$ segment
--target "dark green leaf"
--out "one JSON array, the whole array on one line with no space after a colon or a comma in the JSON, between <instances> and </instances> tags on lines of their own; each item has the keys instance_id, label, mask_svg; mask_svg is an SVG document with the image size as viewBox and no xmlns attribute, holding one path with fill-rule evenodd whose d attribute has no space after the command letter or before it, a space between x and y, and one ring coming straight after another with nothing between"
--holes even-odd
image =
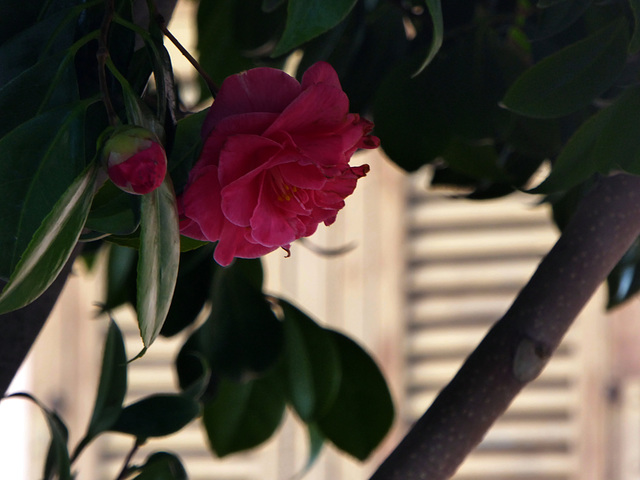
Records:
<instances>
[{"instance_id":1,"label":"dark green leaf","mask_svg":"<svg viewBox=\"0 0 640 480\"><path fill-rule=\"evenodd\" d=\"M180 252L186 252L200 248L210 244L210 242L202 241L183 236L181 234L180 239Z\"/></svg>"},{"instance_id":2,"label":"dark green leaf","mask_svg":"<svg viewBox=\"0 0 640 480\"><path fill-rule=\"evenodd\" d=\"M140 223L140 197L127 194L109 181L104 183L94 197L88 219L87 218L86 228L99 232L120 235L126 235L135 231Z\"/></svg>"},{"instance_id":3,"label":"dark green leaf","mask_svg":"<svg viewBox=\"0 0 640 480\"><path fill-rule=\"evenodd\" d=\"M356 0L289 0L287 20L285 30L272 55L277 56L282 55L334 27L343 20L356 4Z\"/></svg>"},{"instance_id":4,"label":"dark green leaf","mask_svg":"<svg viewBox=\"0 0 640 480\"><path fill-rule=\"evenodd\" d=\"M200 351L196 336L192 335L185 343L179 352L176 359L175 364L179 387L185 395L191 396L202 401L208 401L214 397L219 383L219 376L213 375L209 367L205 352Z\"/></svg>"},{"instance_id":5,"label":"dark green leaf","mask_svg":"<svg viewBox=\"0 0 640 480\"><path fill-rule=\"evenodd\" d=\"M568 0L538 0L537 4L535 5L539 8L547 8L559 3L566 2L570 1Z\"/></svg>"},{"instance_id":6,"label":"dark green leaf","mask_svg":"<svg viewBox=\"0 0 640 480\"><path fill-rule=\"evenodd\" d=\"M632 54L638 53L640 50L640 0L629 0L630 6L633 12L634 20L635 24L633 34L629 44L629 53Z\"/></svg>"},{"instance_id":7,"label":"dark green leaf","mask_svg":"<svg viewBox=\"0 0 640 480\"><path fill-rule=\"evenodd\" d=\"M0 258L0 277L8 278L37 230L56 204L86 167L84 155L85 145L84 113L88 103L82 103L50 111L29 120L0 139L0 217L2 221L0 232L0 250L4 253Z\"/></svg>"},{"instance_id":8,"label":"dark green leaf","mask_svg":"<svg viewBox=\"0 0 640 480\"><path fill-rule=\"evenodd\" d=\"M344 21L329 31L305 44L302 59L297 70L297 77L301 78L303 72L318 61L326 61L332 65L338 74L343 88L349 99L351 111L369 113L374 95L383 79L398 59L405 57L411 42L407 39L402 10L389 2L381 2L370 12L366 4L359 1Z\"/></svg>"},{"instance_id":9,"label":"dark green leaf","mask_svg":"<svg viewBox=\"0 0 640 480\"><path fill-rule=\"evenodd\" d=\"M432 22L433 27L432 40L427 56L422 64L414 75L417 75L423 71L431 62L440 49L443 41L444 33L444 27L441 4L440 0L425 0Z\"/></svg>"},{"instance_id":10,"label":"dark green leaf","mask_svg":"<svg viewBox=\"0 0 640 480\"><path fill-rule=\"evenodd\" d=\"M179 262L179 240L178 219L175 195L168 177L159 188L144 196L142 200L142 212L137 284L137 306L138 322L145 349L151 345L159 333L169 310L177 278Z\"/></svg>"},{"instance_id":11,"label":"dark green leaf","mask_svg":"<svg viewBox=\"0 0 640 480\"><path fill-rule=\"evenodd\" d=\"M446 115L437 99L440 94L436 89L436 85L430 81L433 68L416 78L410 78L419 66L419 58L412 58L408 60L401 60L396 68L391 71L382 83L376 95L374 109L375 134L380 138L382 147L387 155L398 165L408 171L415 171L440 155L448 142L451 134L451 128L445 120Z\"/></svg>"},{"instance_id":12,"label":"dark green leaf","mask_svg":"<svg viewBox=\"0 0 640 480\"><path fill-rule=\"evenodd\" d=\"M140 473L132 479L134 480L188 480L187 473L180 460L176 455L164 452L157 452L150 456L145 463L140 469Z\"/></svg>"},{"instance_id":13,"label":"dark green leaf","mask_svg":"<svg viewBox=\"0 0 640 480\"><path fill-rule=\"evenodd\" d=\"M309 447L309 454L307 462L300 473L293 477L296 479L300 479L304 477L308 471L312 468L322 451L325 440L324 436L321 431L315 423L307 424Z\"/></svg>"},{"instance_id":14,"label":"dark green leaf","mask_svg":"<svg viewBox=\"0 0 640 480\"><path fill-rule=\"evenodd\" d=\"M53 411L47 411L48 420L56 427L56 433L52 435L45 463L44 472L43 476L44 480L59 480L67 471L60 471L59 466L62 465L63 470L66 470L66 460L64 457L68 456L68 451L66 451L68 442L68 429L57 413ZM61 445L65 446L63 451L61 451ZM60 463L61 454L63 459Z\"/></svg>"},{"instance_id":15,"label":"dark green leaf","mask_svg":"<svg viewBox=\"0 0 640 480\"><path fill-rule=\"evenodd\" d=\"M571 27L585 12L594 0L584 0L558 1L550 0L543 11L540 18L538 27L533 38L537 40L550 37L559 33Z\"/></svg>"},{"instance_id":16,"label":"dark green leaf","mask_svg":"<svg viewBox=\"0 0 640 480\"><path fill-rule=\"evenodd\" d=\"M467 142L471 144L482 144L508 130L511 114L498 106L498 101L504 94L507 85L522 68L522 62L510 47L504 43L496 33L485 28L475 32L463 35L448 44L424 72L415 78L410 78L425 55L423 50L416 56L401 60L383 81L376 95L374 106L375 133L380 137L382 147L392 160L402 167L411 171L440 157L453 140Z\"/></svg>"},{"instance_id":17,"label":"dark green leaf","mask_svg":"<svg viewBox=\"0 0 640 480\"><path fill-rule=\"evenodd\" d=\"M144 440L151 437L159 437L173 434L184 427L200 414L200 408L199 403L190 396L170 394L157 394L145 398L124 408L115 422L109 430L132 435L140 440Z\"/></svg>"},{"instance_id":18,"label":"dark green leaf","mask_svg":"<svg viewBox=\"0 0 640 480\"><path fill-rule=\"evenodd\" d=\"M569 46L543 60L522 75L510 88L503 99L503 104L509 109L522 115L539 118L551 118L569 114L590 104L593 99L607 90L620 75L626 60L628 39L627 28L624 21L616 21L583 40Z\"/></svg>"},{"instance_id":19,"label":"dark green leaf","mask_svg":"<svg viewBox=\"0 0 640 480\"><path fill-rule=\"evenodd\" d=\"M48 288L63 268L78 240L88 214L96 181L98 169L97 164L92 164L79 176L61 197L35 233L0 296L0 313L11 311L26 305L34 300Z\"/></svg>"},{"instance_id":20,"label":"dark green leaf","mask_svg":"<svg viewBox=\"0 0 640 480\"><path fill-rule=\"evenodd\" d=\"M393 422L394 410L392 399L385 380L373 359L351 339L333 330L331 334L339 352L342 369L342 377L339 393L332 407L317 423L324 436L342 450L361 460L366 459L385 437Z\"/></svg>"},{"instance_id":21,"label":"dark green leaf","mask_svg":"<svg viewBox=\"0 0 640 480\"><path fill-rule=\"evenodd\" d=\"M39 407L44 415L51 435L51 442L45 467L45 480L72 480L70 460L67 445L67 428L57 414L53 411L48 409L43 405L34 397L26 393L18 393L7 396L7 398L25 398L31 401Z\"/></svg>"},{"instance_id":22,"label":"dark green leaf","mask_svg":"<svg viewBox=\"0 0 640 480\"><path fill-rule=\"evenodd\" d=\"M200 112L186 117L178 121L173 146L168 158L168 168L177 192L180 192L187 181L189 173L196 161L202 146L201 130L202 124L208 112L208 108Z\"/></svg>"},{"instance_id":23,"label":"dark green leaf","mask_svg":"<svg viewBox=\"0 0 640 480\"><path fill-rule=\"evenodd\" d=\"M166 320L160 332L163 336L172 336L183 330L194 322L200 313L209 295L215 269L217 265L213 259L213 245L209 244L201 248L181 253L180 262L176 286Z\"/></svg>"},{"instance_id":24,"label":"dark green leaf","mask_svg":"<svg viewBox=\"0 0 640 480\"><path fill-rule=\"evenodd\" d=\"M640 173L640 138L637 134L640 124L640 86L628 90L611 105L587 120L572 136L559 156L549 177L534 191L538 193L548 193L569 188L586 179L596 172L607 173L611 170L619 168L634 174Z\"/></svg>"},{"instance_id":25,"label":"dark green leaf","mask_svg":"<svg viewBox=\"0 0 640 480\"><path fill-rule=\"evenodd\" d=\"M452 141L443 153L442 156L445 162L454 170L465 174L479 180L508 181L505 173L498 165L498 157L494 145L473 145L466 142L458 141Z\"/></svg>"},{"instance_id":26,"label":"dark green leaf","mask_svg":"<svg viewBox=\"0 0 640 480\"><path fill-rule=\"evenodd\" d=\"M0 86L4 86L9 81L31 67L39 60L45 58L45 48L52 46L53 37L66 37L63 45L59 45L59 51L65 50L71 43L75 30L75 22L83 8L73 7L58 12L40 21L34 23L0 47L0 65L4 65L0 73ZM50 84L52 77L46 79ZM54 55L60 58L62 55Z\"/></svg>"},{"instance_id":27,"label":"dark green leaf","mask_svg":"<svg viewBox=\"0 0 640 480\"><path fill-rule=\"evenodd\" d=\"M111 310L123 304L128 303L135 306L137 297L136 290L136 279L137 277L136 266L138 258L138 252L134 249L117 245L110 245L108 253L107 266L106 285L107 289L104 310Z\"/></svg>"},{"instance_id":28,"label":"dark green leaf","mask_svg":"<svg viewBox=\"0 0 640 480\"><path fill-rule=\"evenodd\" d=\"M176 367L181 384L180 387L185 395L190 396L198 400L204 397L208 393L208 388L212 382L211 373L206 361L203 356L197 353L190 353L182 356L180 354L176 360Z\"/></svg>"},{"instance_id":29,"label":"dark green leaf","mask_svg":"<svg viewBox=\"0 0 640 480\"><path fill-rule=\"evenodd\" d=\"M286 1L284 0L262 0L262 10L265 12L271 12L273 11L280 6Z\"/></svg>"},{"instance_id":30,"label":"dark green leaf","mask_svg":"<svg viewBox=\"0 0 640 480\"><path fill-rule=\"evenodd\" d=\"M257 446L272 436L280 423L285 409L285 399L282 386L277 382L277 378L273 374L247 382L236 382L231 380L223 379L219 387L216 398L204 406L203 421L213 451L220 457Z\"/></svg>"},{"instance_id":31,"label":"dark green leaf","mask_svg":"<svg viewBox=\"0 0 640 480\"><path fill-rule=\"evenodd\" d=\"M47 57L29 68L21 71L19 75L0 89L0 110L7 112L13 112L12 115L1 115L0 120L0 138L23 123L33 118L46 101L51 85L51 80L59 70L64 57L63 53L58 55ZM57 117L63 116L59 111Z\"/></svg>"},{"instance_id":32,"label":"dark green leaf","mask_svg":"<svg viewBox=\"0 0 640 480\"><path fill-rule=\"evenodd\" d=\"M102 364L97 394L91 419L85 436L79 443L72 457L76 458L79 454L97 435L110 429L120 415L127 388L127 361L123 337L116 323L111 319L105 342Z\"/></svg>"},{"instance_id":33,"label":"dark green leaf","mask_svg":"<svg viewBox=\"0 0 640 480\"><path fill-rule=\"evenodd\" d=\"M3 0L0 4L0 44L2 44L23 30L27 29L36 22L39 14L44 5L49 2L46 0L35 0L28 2L20 0Z\"/></svg>"},{"instance_id":34,"label":"dark green leaf","mask_svg":"<svg viewBox=\"0 0 640 480\"><path fill-rule=\"evenodd\" d=\"M289 400L302 420L308 423L324 413L332 406L337 395L340 384L341 374L339 355L330 333L316 324L312 319L287 302L280 301L284 315L284 358L285 378Z\"/></svg>"},{"instance_id":35,"label":"dark green leaf","mask_svg":"<svg viewBox=\"0 0 640 480\"><path fill-rule=\"evenodd\" d=\"M214 280L211 313L207 320L192 336L183 348L181 355L186 355L194 351L206 358L213 372L237 379L250 378L269 369L275 362L280 354L283 340L282 326L273 313L261 290L262 274L259 260L243 260L237 259L230 267L217 269Z\"/></svg>"},{"instance_id":36,"label":"dark green leaf","mask_svg":"<svg viewBox=\"0 0 640 480\"><path fill-rule=\"evenodd\" d=\"M274 61L267 59L275 39L282 31L284 20L284 9L277 9L265 14L261 8L261 0L245 0L241 2L234 0L210 0L199 3L197 20L198 24L198 46L200 64L218 85L228 76L256 66L256 63L278 66L282 65L283 60Z\"/></svg>"}]
</instances>

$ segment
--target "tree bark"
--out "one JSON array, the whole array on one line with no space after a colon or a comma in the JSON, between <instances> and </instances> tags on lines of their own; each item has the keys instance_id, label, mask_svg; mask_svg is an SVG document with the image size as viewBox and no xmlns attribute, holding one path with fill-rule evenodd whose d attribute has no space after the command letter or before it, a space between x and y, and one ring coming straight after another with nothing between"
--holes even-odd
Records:
<instances>
[{"instance_id":1,"label":"tree bark","mask_svg":"<svg viewBox=\"0 0 640 480\"><path fill-rule=\"evenodd\" d=\"M507 408L523 387L539 375L578 314L640 233L640 177L621 174L600 180L583 200L558 241L541 263L534 275L520 293L507 313L496 323L453 379L392 453L372 476L370 480L444 480L451 477L471 450L480 442L493 423Z\"/></svg>"}]
</instances>

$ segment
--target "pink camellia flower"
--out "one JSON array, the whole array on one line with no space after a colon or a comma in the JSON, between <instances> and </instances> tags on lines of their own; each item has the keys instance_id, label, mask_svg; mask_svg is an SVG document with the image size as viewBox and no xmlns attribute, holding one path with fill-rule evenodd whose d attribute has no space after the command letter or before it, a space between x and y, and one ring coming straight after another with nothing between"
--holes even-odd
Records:
<instances>
[{"instance_id":1,"label":"pink camellia flower","mask_svg":"<svg viewBox=\"0 0 640 480\"><path fill-rule=\"evenodd\" d=\"M280 70L268 68L258 68L226 78L203 124L202 132L205 142L200 156L190 173L187 185L178 200L181 233L192 238L218 242L214 256L216 261L223 266L230 264L234 257L257 258L280 247L287 249L294 240L313 234L320 222L329 225L334 222L338 211L344 206L344 199L354 191L357 180L369 171L368 165L353 167L348 164L351 157L358 148L376 148L379 144L379 138L369 135L374 125L356 114L349 113L349 101L341 87L336 73L329 64L322 62L312 65L304 75L301 83Z\"/></svg>"},{"instance_id":2,"label":"pink camellia flower","mask_svg":"<svg viewBox=\"0 0 640 480\"><path fill-rule=\"evenodd\" d=\"M167 169L167 159L165 151L155 134L145 128L134 126L125 126L117 130L105 143L103 147L103 161L110 179L116 186L129 193L142 195L151 192L161 185L165 177Z\"/></svg>"}]
</instances>

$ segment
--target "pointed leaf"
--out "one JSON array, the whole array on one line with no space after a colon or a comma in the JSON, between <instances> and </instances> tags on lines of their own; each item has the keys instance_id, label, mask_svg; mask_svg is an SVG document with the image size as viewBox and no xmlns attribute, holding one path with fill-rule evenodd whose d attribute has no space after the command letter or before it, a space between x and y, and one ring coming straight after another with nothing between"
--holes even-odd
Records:
<instances>
[{"instance_id":1,"label":"pointed leaf","mask_svg":"<svg viewBox=\"0 0 640 480\"><path fill-rule=\"evenodd\" d=\"M43 221L72 184L86 168L85 153L86 132L85 127L85 111L92 101L88 101L49 111L34 118L14 129L0 140L0 217L3 223L0 232L0 250L3 254L0 258L0 277L8 278Z\"/></svg>"},{"instance_id":2,"label":"pointed leaf","mask_svg":"<svg viewBox=\"0 0 640 480\"><path fill-rule=\"evenodd\" d=\"M533 40L539 40L547 38L557 34L571 27L585 12L594 0L558 0L560 1L549 0L544 3L537 29L533 35Z\"/></svg>"},{"instance_id":3,"label":"pointed leaf","mask_svg":"<svg viewBox=\"0 0 640 480\"><path fill-rule=\"evenodd\" d=\"M72 480L70 459L67 447L67 429L58 415L53 411L47 408L34 397L26 393L18 393L7 396L7 398L25 398L31 401L38 406L44 415L48 425L51 437L51 442L48 455L47 462L45 466L45 480L53 479L60 480ZM55 477L46 477L50 474L55 474Z\"/></svg>"},{"instance_id":4,"label":"pointed leaf","mask_svg":"<svg viewBox=\"0 0 640 480\"><path fill-rule=\"evenodd\" d=\"M64 473L59 470L59 465L66 471L66 460L63 458L69 455L67 449L69 435L67 427L57 413L53 411L48 411L47 415L50 422L52 422L57 431L56 434L53 434L50 442L45 463L43 478L45 480L58 480ZM64 450L61 452L59 447L64 444ZM62 464L60 461L60 453L63 457Z\"/></svg>"},{"instance_id":5,"label":"pointed leaf","mask_svg":"<svg viewBox=\"0 0 640 480\"><path fill-rule=\"evenodd\" d=\"M569 0L538 0L536 7L541 9L550 7L558 3L566 2Z\"/></svg>"},{"instance_id":6,"label":"pointed leaf","mask_svg":"<svg viewBox=\"0 0 640 480\"><path fill-rule=\"evenodd\" d=\"M284 314L284 361L286 388L289 399L300 418L307 423L326 412L333 404L340 386L341 372L339 355L330 333L318 325L311 319L292 305L284 301L280 301Z\"/></svg>"},{"instance_id":7,"label":"pointed leaf","mask_svg":"<svg viewBox=\"0 0 640 480\"><path fill-rule=\"evenodd\" d=\"M125 235L133 233L139 225L140 221L140 200L139 196L131 195L126 193L117 187L111 182L105 182L95 195L92 204L90 213L86 223L86 228L99 232L120 235Z\"/></svg>"},{"instance_id":8,"label":"pointed leaf","mask_svg":"<svg viewBox=\"0 0 640 480\"><path fill-rule=\"evenodd\" d=\"M61 53L56 55L47 57L27 69L21 70L20 74L0 88L0 110L5 111L11 111L13 115L3 115L0 119L0 138L21 124L30 120L45 106L51 86L52 80L61 69L74 67L72 62L64 62L66 56Z\"/></svg>"},{"instance_id":9,"label":"pointed leaf","mask_svg":"<svg viewBox=\"0 0 640 480\"><path fill-rule=\"evenodd\" d=\"M88 434L93 436L108 429L114 423L121 411L127 388L127 361L123 337L116 323L111 318L105 344L99 385L92 417L89 424Z\"/></svg>"},{"instance_id":10,"label":"pointed leaf","mask_svg":"<svg viewBox=\"0 0 640 480\"><path fill-rule=\"evenodd\" d=\"M200 414L200 407L198 402L188 395L164 394L157 394L146 397L139 401L124 408L110 430L132 435L140 440L144 440L150 437L158 437L170 435L178 431L184 427Z\"/></svg>"},{"instance_id":11,"label":"pointed leaf","mask_svg":"<svg viewBox=\"0 0 640 480\"><path fill-rule=\"evenodd\" d=\"M192 352L201 354L207 360L212 372L239 380L263 373L273 366L281 352L283 340L282 324L274 315L261 289L262 275L260 260L245 260L237 259L230 267L217 269L213 284L211 314L207 320L190 338L181 351L182 357ZM181 380L181 384L187 385L191 380Z\"/></svg>"},{"instance_id":12,"label":"pointed leaf","mask_svg":"<svg viewBox=\"0 0 640 480\"><path fill-rule=\"evenodd\" d=\"M634 29L632 37L629 44L629 53L632 54L638 53L640 50L640 0L629 0L630 6L633 12L634 20Z\"/></svg>"},{"instance_id":13,"label":"pointed leaf","mask_svg":"<svg viewBox=\"0 0 640 480\"><path fill-rule=\"evenodd\" d=\"M550 118L566 115L588 105L596 97L608 89L619 76L625 64L627 53L628 36L626 23L621 20L614 22L583 40L573 44L546 58L524 73L510 88L503 99L503 103L508 109L526 116L541 118Z\"/></svg>"},{"instance_id":14,"label":"pointed leaf","mask_svg":"<svg viewBox=\"0 0 640 480\"><path fill-rule=\"evenodd\" d=\"M312 423L307 425L308 429L309 455L306 463L302 470L297 474L293 476L290 480L302 480L304 477L314 465L320 454L324 445L325 438L321 431L316 424Z\"/></svg>"},{"instance_id":15,"label":"pointed leaf","mask_svg":"<svg viewBox=\"0 0 640 480\"><path fill-rule=\"evenodd\" d=\"M324 436L342 450L361 460L366 459L379 444L390 429L394 416L393 402L385 380L373 359L354 341L336 331L330 331L331 335L339 351L342 368L342 378L339 393L332 407L317 423Z\"/></svg>"},{"instance_id":16,"label":"pointed leaf","mask_svg":"<svg viewBox=\"0 0 640 480\"><path fill-rule=\"evenodd\" d=\"M23 307L33 301L49 287L63 268L76 244L86 220L95 186L98 169L97 164L92 164L80 175L60 198L33 237L0 296L0 314Z\"/></svg>"},{"instance_id":17,"label":"pointed leaf","mask_svg":"<svg viewBox=\"0 0 640 480\"><path fill-rule=\"evenodd\" d=\"M204 120L208 112L208 108L195 114L186 117L178 121L173 145L168 157L168 169L171 175L176 191L180 192L186 183L188 178L189 173L199 154L202 146L201 128Z\"/></svg>"},{"instance_id":18,"label":"pointed leaf","mask_svg":"<svg viewBox=\"0 0 640 480\"><path fill-rule=\"evenodd\" d=\"M432 21L433 29L431 44L426 58L414 75L415 76L421 73L431 62L440 49L442 45L444 34L444 27L441 4L440 0L426 0L426 4Z\"/></svg>"},{"instance_id":19,"label":"pointed leaf","mask_svg":"<svg viewBox=\"0 0 640 480\"><path fill-rule=\"evenodd\" d=\"M117 245L109 245L108 252L106 279L106 299L103 307L103 311L109 311L127 303L135 306L137 297L136 290L136 266L138 259L138 251L132 248L124 247Z\"/></svg>"},{"instance_id":20,"label":"pointed leaf","mask_svg":"<svg viewBox=\"0 0 640 480\"><path fill-rule=\"evenodd\" d=\"M620 168L630 173L640 174L640 136L636 135L640 127L640 86L628 90L611 105L590 118L574 133L559 156L550 175L540 186L532 191L536 193L549 193L570 188L597 172L606 174L611 170Z\"/></svg>"},{"instance_id":21,"label":"pointed leaf","mask_svg":"<svg viewBox=\"0 0 640 480\"><path fill-rule=\"evenodd\" d=\"M272 436L280 423L285 409L285 399L282 387L273 374L247 382L235 382L224 378L219 387L216 398L204 405L203 422L213 451L220 457L257 446Z\"/></svg>"},{"instance_id":22,"label":"pointed leaf","mask_svg":"<svg viewBox=\"0 0 640 480\"><path fill-rule=\"evenodd\" d=\"M75 459L80 453L97 435L110 429L120 415L127 388L127 361L123 337L115 321L111 319L107 333L97 394L91 419L85 436L79 443L72 457Z\"/></svg>"},{"instance_id":23,"label":"pointed leaf","mask_svg":"<svg viewBox=\"0 0 640 480\"><path fill-rule=\"evenodd\" d=\"M196 352L185 355L179 355L176 361L176 367L180 382L180 387L185 395L193 397L195 399L199 400L207 393L207 388L211 382L211 372L204 357L200 354Z\"/></svg>"},{"instance_id":24,"label":"pointed leaf","mask_svg":"<svg viewBox=\"0 0 640 480\"><path fill-rule=\"evenodd\" d=\"M144 465L140 469L140 473L136 476L132 480L187 480L188 476L180 460L176 455L165 452L158 452L148 457Z\"/></svg>"},{"instance_id":25,"label":"pointed leaf","mask_svg":"<svg viewBox=\"0 0 640 480\"><path fill-rule=\"evenodd\" d=\"M343 20L356 4L356 0L289 0L286 26L282 37L276 46L272 55L276 57L285 53L316 37L334 27Z\"/></svg>"},{"instance_id":26,"label":"pointed leaf","mask_svg":"<svg viewBox=\"0 0 640 480\"><path fill-rule=\"evenodd\" d=\"M168 176L159 188L143 197L142 202L142 210L139 259L138 264L137 306L138 322L145 349L151 345L159 333L169 310L177 278L180 247L176 199Z\"/></svg>"},{"instance_id":27,"label":"pointed leaf","mask_svg":"<svg viewBox=\"0 0 640 480\"><path fill-rule=\"evenodd\" d=\"M214 245L210 243L203 247L180 254L180 263L176 286L170 308L160 334L167 337L172 336L182 331L194 322L202 310L209 297L212 281L217 264L213 259Z\"/></svg>"}]
</instances>

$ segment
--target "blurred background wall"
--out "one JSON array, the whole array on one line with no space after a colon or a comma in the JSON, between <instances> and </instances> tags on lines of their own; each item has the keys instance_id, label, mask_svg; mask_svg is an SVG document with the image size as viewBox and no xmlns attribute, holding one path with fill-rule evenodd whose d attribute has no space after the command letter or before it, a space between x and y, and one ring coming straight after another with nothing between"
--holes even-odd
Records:
<instances>
[{"instance_id":1,"label":"blurred background wall","mask_svg":"<svg viewBox=\"0 0 640 480\"><path fill-rule=\"evenodd\" d=\"M307 480L364 480L444 386L477 343L508 306L558 236L546 207L538 205L539 198L522 195L482 202L451 198L451 192L426 192L428 170L408 177L387 161L379 151L356 155L354 163L369 163L372 168L332 227L320 229L312 238L293 245L289 259L279 250L264 258L268 290L293 301L321 322L343 330L360 341L378 361L392 388L397 409L396 424L386 443L363 465L326 448ZM602 291L585 310L543 374L522 393L456 475L457 480L640 480L640 331L637 320L640 303L636 302L605 316ZM84 431L93 405L106 321L94 318L94 303L104 295L100 275L89 275L77 264L61 299L10 391L29 391L58 411L70 427L72 445ZM220 460L209 454L203 433L195 423L174 437L150 442L136 457L142 460L148 450L168 449L182 455L191 480L288 480L305 465L307 452L306 436L290 414L274 439L255 451ZM39 478L48 443L47 427L38 410L22 400L12 399L0 403L0 477L15 480ZM128 402L153 392L176 390L172 363L182 339L158 340L144 357L131 365ZM78 479L114 479L131 444L126 437L106 434L82 456ZM193 2L180 2L170 29L188 48L193 42ZM126 335L129 356L140 350L140 342L131 310L122 309L114 314ZM176 55L173 57L188 99L193 77L189 65Z\"/></svg>"}]
</instances>

